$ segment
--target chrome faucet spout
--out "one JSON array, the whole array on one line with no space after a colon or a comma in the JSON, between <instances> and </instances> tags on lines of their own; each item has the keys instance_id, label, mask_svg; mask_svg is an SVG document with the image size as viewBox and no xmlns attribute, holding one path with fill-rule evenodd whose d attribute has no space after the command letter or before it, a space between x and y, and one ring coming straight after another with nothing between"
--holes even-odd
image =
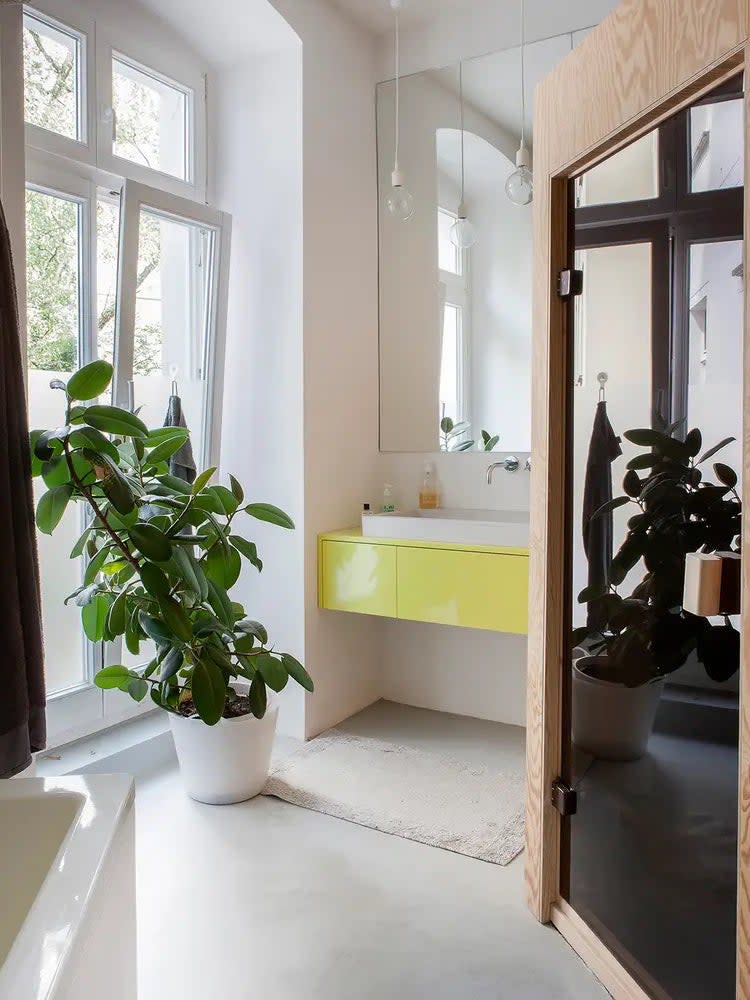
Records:
<instances>
[{"instance_id":1,"label":"chrome faucet spout","mask_svg":"<svg viewBox=\"0 0 750 1000\"><path fill-rule=\"evenodd\" d=\"M493 481L494 472L499 468L504 468L504 462L497 462L490 465L487 470L487 484L491 485Z\"/></svg>"},{"instance_id":2,"label":"chrome faucet spout","mask_svg":"<svg viewBox=\"0 0 750 1000\"><path fill-rule=\"evenodd\" d=\"M520 464L519 459L514 455L509 455L504 460L492 464L488 467L487 474L487 484L492 485L495 470L501 468L508 472L516 472Z\"/></svg>"}]
</instances>

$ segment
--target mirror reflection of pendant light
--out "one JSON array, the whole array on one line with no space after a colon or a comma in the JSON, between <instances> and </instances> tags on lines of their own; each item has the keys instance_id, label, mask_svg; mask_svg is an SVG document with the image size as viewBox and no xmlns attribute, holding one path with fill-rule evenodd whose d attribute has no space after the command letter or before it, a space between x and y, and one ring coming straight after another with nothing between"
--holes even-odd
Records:
<instances>
[{"instance_id":1,"label":"mirror reflection of pendant light","mask_svg":"<svg viewBox=\"0 0 750 1000\"><path fill-rule=\"evenodd\" d=\"M413 196L404 184L404 176L399 167L400 117L400 42L399 15L401 7L401 0L390 0L390 5L394 12L395 60L395 142L394 169L392 173L392 187L386 199L386 206L389 213L399 221L407 222L415 215L415 205Z\"/></svg>"},{"instance_id":2,"label":"mirror reflection of pendant light","mask_svg":"<svg viewBox=\"0 0 750 1000\"><path fill-rule=\"evenodd\" d=\"M470 249L477 241L477 233L473 224L468 220L465 202L465 138L464 115L463 76L463 64L460 60L459 65L460 126L461 146L461 197L457 212L457 220L451 228L449 237L454 246L460 250Z\"/></svg>"},{"instance_id":3,"label":"mirror reflection of pendant light","mask_svg":"<svg viewBox=\"0 0 750 1000\"><path fill-rule=\"evenodd\" d=\"M533 177L530 167L530 156L525 140L526 110L525 75L525 0L521 0L521 97L522 117L520 146L516 156L516 170L511 174L506 182L506 194L511 201L521 207L530 204L533 198Z\"/></svg>"}]
</instances>

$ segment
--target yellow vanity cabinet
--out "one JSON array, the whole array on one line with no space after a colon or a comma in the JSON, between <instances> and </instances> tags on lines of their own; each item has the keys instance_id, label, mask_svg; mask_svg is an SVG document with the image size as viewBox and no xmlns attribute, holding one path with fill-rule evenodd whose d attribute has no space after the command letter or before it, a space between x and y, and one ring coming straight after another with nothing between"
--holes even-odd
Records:
<instances>
[{"instance_id":1,"label":"yellow vanity cabinet","mask_svg":"<svg viewBox=\"0 0 750 1000\"><path fill-rule=\"evenodd\" d=\"M328 609L397 618L397 551L395 547L369 543L365 541L358 543L322 538L319 547L319 604Z\"/></svg>"},{"instance_id":2,"label":"yellow vanity cabinet","mask_svg":"<svg viewBox=\"0 0 750 1000\"><path fill-rule=\"evenodd\" d=\"M321 608L526 635L528 624L528 550L369 538L353 530L322 535L319 540L319 603Z\"/></svg>"}]
</instances>

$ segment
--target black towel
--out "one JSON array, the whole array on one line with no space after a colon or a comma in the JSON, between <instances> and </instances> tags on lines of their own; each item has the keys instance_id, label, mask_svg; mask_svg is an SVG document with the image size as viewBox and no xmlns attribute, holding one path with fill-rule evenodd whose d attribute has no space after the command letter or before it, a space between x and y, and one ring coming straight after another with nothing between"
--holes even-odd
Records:
<instances>
[{"instance_id":1,"label":"black towel","mask_svg":"<svg viewBox=\"0 0 750 1000\"><path fill-rule=\"evenodd\" d=\"M170 473L174 476L181 479L190 484L196 480L197 471L190 440L189 438L185 443L169 460ZM173 426L186 428L187 424L184 415L180 398L173 394L169 400L167 413L164 422L165 427Z\"/></svg>"},{"instance_id":2,"label":"black towel","mask_svg":"<svg viewBox=\"0 0 750 1000\"><path fill-rule=\"evenodd\" d=\"M616 436L607 415L606 402L600 401L597 406L589 449L584 489L582 526L584 550L588 560L588 586L596 586L608 583L613 552L613 516L611 512L592 520L592 514L612 497L612 463L621 455L620 438ZM595 628L602 627L604 623L590 604L588 610L588 626Z\"/></svg>"}]
</instances>

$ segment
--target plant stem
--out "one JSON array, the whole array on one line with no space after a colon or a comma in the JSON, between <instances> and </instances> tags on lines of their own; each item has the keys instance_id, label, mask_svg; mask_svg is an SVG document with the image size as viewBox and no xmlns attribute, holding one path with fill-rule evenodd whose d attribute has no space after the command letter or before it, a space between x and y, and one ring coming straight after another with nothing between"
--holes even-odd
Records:
<instances>
[{"instance_id":1,"label":"plant stem","mask_svg":"<svg viewBox=\"0 0 750 1000\"><path fill-rule=\"evenodd\" d=\"M73 482L82 494L112 540L122 552L128 562L139 572L140 566L138 560L134 557L126 545L109 523L106 515L99 506L94 498L90 488L83 483L76 473L67 440L64 440L63 446L69 471Z\"/></svg>"}]
</instances>

